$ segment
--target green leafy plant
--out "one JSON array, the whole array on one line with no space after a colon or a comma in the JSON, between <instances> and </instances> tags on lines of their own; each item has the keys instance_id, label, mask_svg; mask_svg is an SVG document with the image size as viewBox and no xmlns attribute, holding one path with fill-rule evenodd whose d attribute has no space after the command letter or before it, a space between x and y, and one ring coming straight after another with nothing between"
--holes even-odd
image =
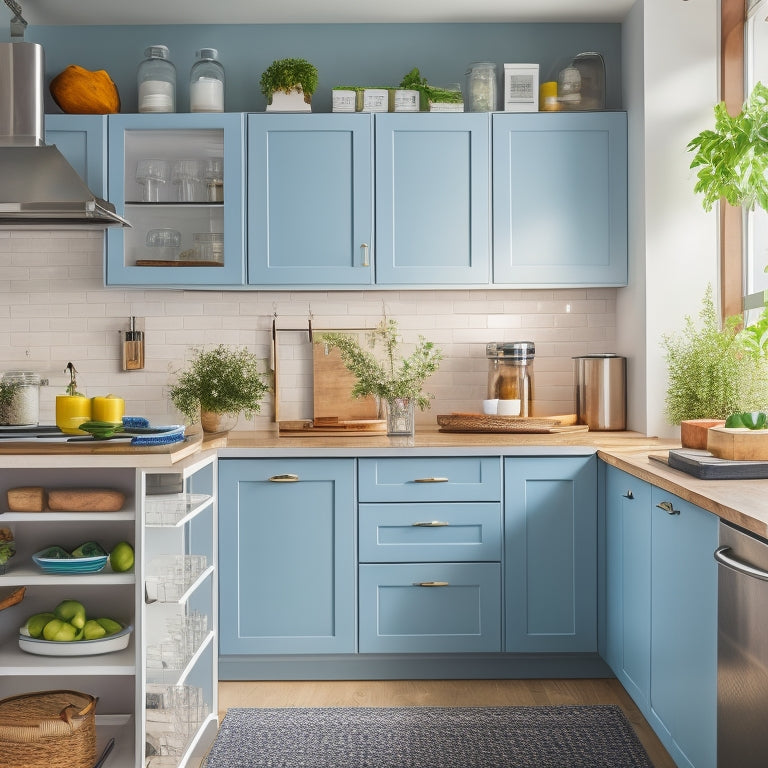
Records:
<instances>
[{"instance_id":1,"label":"green leafy plant","mask_svg":"<svg viewBox=\"0 0 768 768\"><path fill-rule=\"evenodd\" d=\"M400 88L412 90L416 90L420 92L420 110L428 110L428 102L441 103L460 103L464 100L461 91L450 90L431 86L427 82L426 78L422 77L418 68L414 68L402 78Z\"/></svg>"},{"instance_id":2,"label":"green leafy plant","mask_svg":"<svg viewBox=\"0 0 768 768\"><path fill-rule=\"evenodd\" d=\"M359 340L353 336L339 332L326 332L318 335L317 341L338 349L344 366L358 379L352 391L354 397L373 395L386 400L412 398L422 411L429 406L433 395L422 392L424 381L438 369L442 354L441 350L421 336L415 350L406 358L399 357L398 352L401 341L396 320L381 320L378 326L367 334L368 349L363 348ZM383 347L382 360L375 355L378 346Z\"/></svg>"},{"instance_id":3,"label":"green leafy plant","mask_svg":"<svg viewBox=\"0 0 768 768\"><path fill-rule=\"evenodd\" d=\"M741 112L732 118L729 114L723 101L714 107L715 128L703 131L688 143L688 151L695 152L690 168L698 168L694 192L703 194L703 206L708 212L719 199L724 198L731 205L752 208L756 205L768 211L768 88L758 81L753 89Z\"/></svg>"},{"instance_id":4,"label":"green leafy plant","mask_svg":"<svg viewBox=\"0 0 768 768\"><path fill-rule=\"evenodd\" d=\"M741 317L728 318L721 327L713 301L711 285L707 287L699 317L702 325L698 328L690 316L686 316L682 333L664 335L662 339L668 370L668 388L666 398L666 416L673 425L689 419L724 419L736 412L757 411L768 407L768 358L753 354L745 345L739 330Z\"/></svg>"},{"instance_id":5,"label":"green leafy plant","mask_svg":"<svg viewBox=\"0 0 768 768\"><path fill-rule=\"evenodd\" d=\"M760 411L758 412L744 412L731 414L725 421L725 428L746 428L752 430L763 430L768 429L768 415L764 412Z\"/></svg>"},{"instance_id":6,"label":"green leafy plant","mask_svg":"<svg viewBox=\"0 0 768 768\"><path fill-rule=\"evenodd\" d=\"M270 388L261 375L259 359L245 348L233 349L221 344L210 350L194 349L192 358L186 369L178 375L178 380L169 389L170 400L178 410L192 422L197 420L201 410L217 413L235 414L244 413L247 419L259 411L262 398Z\"/></svg>"},{"instance_id":7,"label":"green leafy plant","mask_svg":"<svg viewBox=\"0 0 768 768\"><path fill-rule=\"evenodd\" d=\"M318 85L318 69L305 59L297 58L288 58L274 61L261 75L260 84L261 91L267 100L268 104L272 104L272 94L278 91L288 93L295 88L304 94L305 103L311 103L311 97Z\"/></svg>"}]
</instances>

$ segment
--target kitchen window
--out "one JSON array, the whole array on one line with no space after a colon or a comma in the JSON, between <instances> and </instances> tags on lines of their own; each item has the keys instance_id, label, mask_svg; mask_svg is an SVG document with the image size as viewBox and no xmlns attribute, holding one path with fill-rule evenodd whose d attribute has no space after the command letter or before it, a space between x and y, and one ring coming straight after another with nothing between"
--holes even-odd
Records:
<instances>
[{"instance_id":1,"label":"kitchen window","mask_svg":"<svg viewBox=\"0 0 768 768\"><path fill-rule=\"evenodd\" d=\"M768 290L768 274L764 271L768 262L768 212L756 206L754 210L747 211L744 220L743 244L744 257L744 308L748 310L747 319L752 322L761 312L764 304L763 292ZM750 4L745 25L744 46L744 62L745 94L749 94L757 81L768 84L768 0L754 0Z\"/></svg>"}]
</instances>

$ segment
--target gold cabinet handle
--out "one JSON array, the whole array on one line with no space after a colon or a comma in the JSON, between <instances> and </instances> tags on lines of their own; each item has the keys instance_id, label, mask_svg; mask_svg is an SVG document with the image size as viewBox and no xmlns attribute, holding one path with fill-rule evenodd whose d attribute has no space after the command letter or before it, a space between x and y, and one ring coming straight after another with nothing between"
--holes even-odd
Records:
<instances>
[{"instance_id":1,"label":"gold cabinet handle","mask_svg":"<svg viewBox=\"0 0 768 768\"><path fill-rule=\"evenodd\" d=\"M412 586L425 587L444 587L449 586L449 582L445 581L427 581L423 582L415 582Z\"/></svg>"},{"instance_id":2,"label":"gold cabinet handle","mask_svg":"<svg viewBox=\"0 0 768 768\"><path fill-rule=\"evenodd\" d=\"M664 501L657 504L657 507L665 511L670 515L679 515L681 510L676 510L671 502L667 501Z\"/></svg>"},{"instance_id":3,"label":"gold cabinet handle","mask_svg":"<svg viewBox=\"0 0 768 768\"><path fill-rule=\"evenodd\" d=\"M441 527L450 525L445 521L434 520L432 521L424 521L412 523L412 527Z\"/></svg>"},{"instance_id":4,"label":"gold cabinet handle","mask_svg":"<svg viewBox=\"0 0 768 768\"><path fill-rule=\"evenodd\" d=\"M362 266L365 267L369 267L369 259L368 255L369 247L367 243L363 243L360 245Z\"/></svg>"},{"instance_id":5,"label":"gold cabinet handle","mask_svg":"<svg viewBox=\"0 0 768 768\"><path fill-rule=\"evenodd\" d=\"M270 482L299 482L299 477L295 474L286 473L273 476L272 475L269 479Z\"/></svg>"},{"instance_id":6,"label":"gold cabinet handle","mask_svg":"<svg viewBox=\"0 0 768 768\"><path fill-rule=\"evenodd\" d=\"M412 482L419 483L439 483L448 482L448 477L426 477L424 478L417 478Z\"/></svg>"}]
</instances>

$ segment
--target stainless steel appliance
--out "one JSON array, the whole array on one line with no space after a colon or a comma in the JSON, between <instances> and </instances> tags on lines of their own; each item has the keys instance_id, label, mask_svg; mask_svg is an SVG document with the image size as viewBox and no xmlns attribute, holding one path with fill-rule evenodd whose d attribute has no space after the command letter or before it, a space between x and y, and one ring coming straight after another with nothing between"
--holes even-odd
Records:
<instances>
[{"instance_id":1,"label":"stainless steel appliance","mask_svg":"<svg viewBox=\"0 0 768 768\"><path fill-rule=\"evenodd\" d=\"M574 358L574 374L577 424L587 424L591 431L614 431L626 429L626 358L610 353L580 356Z\"/></svg>"},{"instance_id":2,"label":"stainless steel appliance","mask_svg":"<svg viewBox=\"0 0 768 768\"><path fill-rule=\"evenodd\" d=\"M44 117L43 100L44 54L40 44L17 41L9 43L0 43L0 175L6 183L0 186L0 227L91 228L103 229L109 226L131 226L115 212L112 204L94 195L56 147L44 145Z\"/></svg>"},{"instance_id":3,"label":"stainless steel appliance","mask_svg":"<svg viewBox=\"0 0 768 768\"><path fill-rule=\"evenodd\" d=\"M718 577L718 647L717 768L764 768L768 762L768 729L765 722L768 709L768 631L766 622L768 618L768 543L721 521L718 547L714 556L720 566Z\"/></svg>"}]
</instances>

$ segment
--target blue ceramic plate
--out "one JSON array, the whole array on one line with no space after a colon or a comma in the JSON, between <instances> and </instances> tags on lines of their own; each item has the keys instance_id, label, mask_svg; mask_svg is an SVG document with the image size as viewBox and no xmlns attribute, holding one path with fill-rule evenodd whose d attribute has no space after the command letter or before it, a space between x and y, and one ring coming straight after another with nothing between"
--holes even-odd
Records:
<instances>
[{"instance_id":1,"label":"blue ceramic plate","mask_svg":"<svg viewBox=\"0 0 768 768\"><path fill-rule=\"evenodd\" d=\"M44 552L48 551L49 547L32 555L32 558L35 563L44 573L55 574L78 574L95 573L104 569L108 559L108 555L76 558L46 558L41 556Z\"/></svg>"}]
</instances>

